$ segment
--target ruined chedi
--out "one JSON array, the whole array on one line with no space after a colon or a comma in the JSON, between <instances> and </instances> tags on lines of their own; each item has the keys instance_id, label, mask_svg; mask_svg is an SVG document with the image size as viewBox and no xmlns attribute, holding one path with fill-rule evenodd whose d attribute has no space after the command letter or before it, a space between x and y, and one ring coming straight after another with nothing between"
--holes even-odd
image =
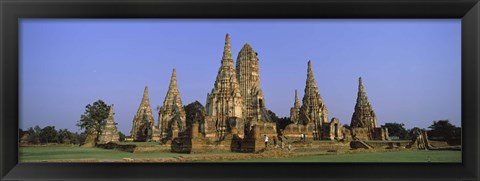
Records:
<instances>
[{"instance_id":1,"label":"ruined chedi","mask_svg":"<svg viewBox=\"0 0 480 181\"><path fill-rule=\"evenodd\" d=\"M298 124L299 122L300 106L300 101L299 101L297 89L295 91L295 100L294 105L295 106L291 107L290 112L290 117L293 124Z\"/></svg>"},{"instance_id":2,"label":"ruined chedi","mask_svg":"<svg viewBox=\"0 0 480 181\"><path fill-rule=\"evenodd\" d=\"M328 123L327 111L326 106L323 101L318 89L314 76L310 59L308 62L307 77L303 100L302 101L302 105L300 109L299 119L299 123L305 125L310 124L314 124L313 131L313 135L314 139L321 139L321 135L320 130L323 124L324 123Z\"/></svg>"},{"instance_id":3,"label":"ruined chedi","mask_svg":"<svg viewBox=\"0 0 480 181\"><path fill-rule=\"evenodd\" d=\"M154 126L153 127L154 122L154 118L153 117L148 94L148 88L146 85L145 87L142 99L139 107L137 112L134 116L132 129L131 132L131 136L134 141L146 141L152 138Z\"/></svg>"},{"instance_id":4,"label":"ruined chedi","mask_svg":"<svg viewBox=\"0 0 480 181\"><path fill-rule=\"evenodd\" d=\"M162 106L159 111L159 121L158 125L162 139L166 139L170 140L174 138L173 133L173 126L181 132L186 129L186 116L184 108L183 108L179 90L178 89L176 77L176 71L177 70L173 69L170 82L169 88L166 95Z\"/></svg>"},{"instance_id":5,"label":"ruined chedi","mask_svg":"<svg viewBox=\"0 0 480 181\"><path fill-rule=\"evenodd\" d=\"M359 81L358 91L356 103L352 117L350 126L352 127L350 128L367 128L371 130L372 130L377 127L377 124L376 115L369 101L363 86L362 78L360 76Z\"/></svg>"},{"instance_id":6,"label":"ruined chedi","mask_svg":"<svg viewBox=\"0 0 480 181\"><path fill-rule=\"evenodd\" d=\"M204 130L206 137L210 138L215 137L222 140L226 133L231 133L235 130L238 131L238 134L243 135L244 120L243 116L244 106L244 102L236 77L236 72L234 68L234 64L231 51L229 34L226 34L225 43L221 65L218 72L214 86L210 94L207 94L205 123Z\"/></svg>"},{"instance_id":7,"label":"ruined chedi","mask_svg":"<svg viewBox=\"0 0 480 181\"><path fill-rule=\"evenodd\" d=\"M109 114L101 133L99 136L98 143L100 144L104 144L112 142L113 143L118 143L119 141L119 133L117 129L116 124L114 121L113 112L113 105L109 106Z\"/></svg>"},{"instance_id":8,"label":"ruined chedi","mask_svg":"<svg viewBox=\"0 0 480 181\"><path fill-rule=\"evenodd\" d=\"M389 140L388 132L388 128L378 127L377 122L376 115L369 101L363 86L362 78L360 76L359 80L359 84L356 104L355 106L355 110L352 116L351 124L350 125L352 133L351 133L353 138L363 140Z\"/></svg>"},{"instance_id":9,"label":"ruined chedi","mask_svg":"<svg viewBox=\"0 0 480 181\"><path fill-rule=\"evenodd\" d=\"M271 122L271 118L267 113L263 93L260 87L259 58L258 60L257 53L247 42L242 48L238 54L236 64L236 76L239 86L241 94L244 100L245 106L244 118L246 119L247 123L254 124L257 122Z\"/></svg>"}]
</instances>

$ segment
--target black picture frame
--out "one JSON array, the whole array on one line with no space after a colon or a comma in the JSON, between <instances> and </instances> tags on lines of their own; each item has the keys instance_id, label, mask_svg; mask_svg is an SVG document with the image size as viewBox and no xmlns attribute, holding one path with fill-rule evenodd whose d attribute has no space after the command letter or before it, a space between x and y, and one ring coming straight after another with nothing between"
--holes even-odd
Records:
<instances>
[{"instance_id":1,"label":"black picture frame","mask_svg":"<svg viewBox=\"0 0 480 181\"><path fill-rule=\"evenodd\" d=\"M479 114L480 26L480 5L477 0L298 0L245 0L241 1L229 0L220 1L216 0L144 0L140 1L130 0L123 1L87 0L41 0L37 1L25 0L0 0L1 33L0 42L0 73L0 179L6 180L155 180L278 180L410 180L479 180ZM216 163L68 163L18 163L18 159L19 69L18 22L19 18L287 18L291 19L304 18L433 18L462 18L462 42L461 102L462 110L462 163L443 163L439 164L421 163Z\"/></svg>"}]
</instances>

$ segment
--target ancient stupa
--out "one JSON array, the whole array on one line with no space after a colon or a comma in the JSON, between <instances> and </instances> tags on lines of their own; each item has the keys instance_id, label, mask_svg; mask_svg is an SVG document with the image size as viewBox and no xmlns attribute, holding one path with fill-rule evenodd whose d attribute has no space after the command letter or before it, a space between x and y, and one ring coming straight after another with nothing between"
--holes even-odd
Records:
<instances>
[{"instance_id":1,"label":"ancient stupa","mask_svg":"<svg viewBox=\"0 0 480 181\"><path fill-rule=\"evenodd\" d=\"M309 59L308 63L307 76L303 99L302 101L302 105L300 109L299 120L300 124L304 124L305 125L310 124L314 124L314 139L320 139L320 129L324 123L328 123L328 119L326 106L323 101L318 89L314 76L312 68L311 62Z\"/></svg>"},{"instance_id":2,"label":"ancient stupa","mask_svg":"<svg viewBox=\"0 0 480 181\"><path fill-rule=\"evenodd\" d=\"M114 121L113 112L113 105L109 106L109 114L104 126L103 126L101 134L99 135L98 142L99 144L114 143L118 143L119 141L119 133L117 129L116 124Z\"/></svg>"},{"instance_id":3,"label":"ancient stupa","mask_svg":"<svg viewBox=\"0 0 480 181\"><path fill-rule=\"evenodd\" d=\"M244 117L247 122L271 122L271 118L267 113L265 106L265 100L260 85L259 60L256 53L250 45L246 42L238 54L236 64L236 77L239 85L240 91L245 102L245 108Z\"/></svg>"},{"instance_id":4,"label":"ancient stupa","mask_svg":"<svg viewBox=\"0 0 480 181\"><path fill-rule=\"evenodd\" d=\"M324 123L328 122L327 111L326 107L319 92L314 76L312 68L311 61L308 61L308 65L306 85L304 91L304 95L302 101L302 105L300 109L300 121L304 124L313 123L320 126Z\"/></svg>"},{"instance_id":5,"label":"ancient stupa","mask_svg":"<svg viewBox=\"0 0 480 181\"><path fill-rule=\"evenodd\" d=\"M298 97L298 93L296 89L295 91L295 98L294 105L295 106L291 107L290 112L290 118L292 122L292 123L297 124L299 123L299 119L300 107L301 107L300 102Z\"/></svg>"},{"instance_id":6,"label":"ancient stupa","mask_svg":"<svg viewBox=\"0 0 480 181\"><path fill-rule=\"evenodd\" d=\"M146 85L145 87L142 99L139 107L137 112L134 116L132 129L131 132L131 136L133 140L138 141L144 141L148 140L152 138L151 136L154 128L153 123L154 125L154 117L153 119L152 111L150 105L148 93L148 88Z\"/></svg>"},{"instance_id":7,"label":"ancient stupa","mask_svg":"<svg viewBox=\"0 0 480 181\"><path fill-rule=\"evenodd\" d=\"M359 82L357 98L355 107L350 126L353 128L368 128L373 130L373 129L377 127L377 124L376 115L369 101L363 86L362 78L360 76L359 78Z\"/></svg>"},{"instance_id":8,"label":"ancient stupa","mask_svg":"<svg viewBox=\"0 0 480 181\"><path fill-rule=\"evenodd\" d=\"M229 34L227 34L225 40L225 44L220 68L219 68L215 83L211 93L207 94L206 109L206 114L204 130L207 137L211 137L215 135L215 137L221 139L226 133L230 133L235 130L239 131L239 134L243 134L244 119L243 115L244 109L244 101L236 77L236 73L232 57Z\"/></svg>"},{"instance_id":9,"label":"ancient stupa","mask_svg":"<svg viewBox=\"0 0 480 181\"><path fill-rule=\"evenodd\" d=\"M178 89L176 77L176 71L177 70L173 69L170 82L169 88L166 95L162 106L159 111L159 122L158 126L162 136L162 138L172 139L172 126L176 125L178 130L181 132L186 129L186 115L182 103L180 96L180 93Z\"/></svg>"}]
</instances>

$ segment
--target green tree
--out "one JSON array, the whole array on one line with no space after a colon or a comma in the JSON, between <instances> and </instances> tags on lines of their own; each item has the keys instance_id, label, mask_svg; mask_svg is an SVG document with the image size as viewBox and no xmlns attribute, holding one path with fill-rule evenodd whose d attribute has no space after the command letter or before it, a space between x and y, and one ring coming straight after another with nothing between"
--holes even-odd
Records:
<instances>
[{"instance_id":1,"label":"green tree","mask_svg":"<svg viewBox=\"0 0 480 181\"><path fill-rule=\"evenodd\" d=\"M80 143L79 136L79 135L76 131L75 133L71 132L71 141L70 139L72 145L73 144L79 144Z\"/></svg>"},{"instance_id":2,"label":"green tree","mask_svg":"<svg viewBox=\"0 0 480 181\"><path fill-rule=\"evenodd\" d=\"M18 136L19 134L18 141L20 143L22 138L27 132L22 130L20 127L18 130Z\"/></svg>"},{"instance_id":3,"label":"green tree","mask_svg":"<svg viewBox=\"0 0 480 181\"><path fill-rule=\"evenodd\" d=\"M76 144L84 143L86 139L87 135L87 133L85 132L80 132L82 133L76 135L79 135L77 137L78 143Z\"/></svg>"},{"instance_id":4,"label":"green tree","mask_svg":"<svg viewBox=\"0 0 480 181\"><path fill-rule=\"evenodd\" d=\"M280 131L285 129L288 125L292 123L290 117L281 117L283 118L278 118L276 122L277 130L277 132L281 132Z\"/></svg>"},{"instance_id":5,"label":"green tree","mask_svg":"<svg viewBox=\"0 0 480 181\"><path fill-rule=\"evenodd\" d=\"M56 142L57 140L57 132L54 126L45 126L41 131L39 135L40 141L42 143L47 143Z\"/></svg>"},{"instance_id":6,"label":"green tree","mask_svg":"<svg viewBox=\"0 0 480 181\"><path fill-rule=\"evenodd\" d=\"M445 140L449 140L453 138L455 136L457 127L450 123L449 120L440 120L436 121L433 121L433 124L430 126L428 127L432 130L429 133L429 137L443 138Z\"/></svg>"},{"instance_id":7,"label":"green tree","mask_svg":"<svg viewBox=\"0 0 480 181\"><path fill-rule=\"evenodd\" d=\"M388 128L389 136L398 136L400 140L401 139L407 139L408 133L405 127L403 126L406 126L402 123L399 123L393 122L391 123L386 123L381 127Z\"/></svg>"},{"instance_id":8,"label":"green tree","mask_svg":"<svg viewBox=\"0 0 480 181\"><path fill-rule=\"evenodd\" d=\"M186 122L187 126L189 126L193 123L195 119L201 120L204 118L205 114L204 107L199 101L196 101L184 106L184 108L186 115Z\"/></svg>"},{"instance_id":9,"label":"green tree","mask_svg":"<svg viewBox=\"0 0 480 181\"><path fill-rule=\"evenodd\" d=\"M102 130L102 125L104 125L108 116L109 106L102 101L103 100L98 100L92 104L88 104L85 108L85 112L81 116L80 120L78 121L77 126L86 133L87 131L92 130L96 134L97 139L100 134Z\"/></svg>"},{"instance_id":10,"label":"green tree","mask_svg":"<svg viewBox=\"0 0 480 181\"><path fill-rule=\"evenodd\" d=\"M267 110L267 114L271 119L272 122L278 122L279 118L280 119L273 111L269 110Z\"/></svg>"},{"instance_id":11,"label":"green tree","mask_svg":"<svg viewBox=\"0 0 480 181\"><path fill-rule=\"evenodd\" d=\"M126 137L125 134L124 134L121 132L119 132L119 141L124 141Z\"/></svg>"},{"instance_id":12,"label":"green tree","mask_svg":"<svg viewBox=\"0 0 480 181\"><path fill-rule=\"evenodd\" d=\"M66 129L60 129L58 130L57 143L63 143L68 144L72 143L75 144L74 141L75 143L74 139L75 139L72 132L71 132Z\"/></svg>"},{"instance_id":13,"label":"green tree","mask_svg":"<svg viewBox=\"0 0 480 181\"><path fill-rule=\"evenodd\" d=\"M28 134L28 142L33 144L37 144L40 143L40 139L39 137L41 130L41 129L37 124L34 128L30 127L27 132Z\"/></svg>"}]
</instances>

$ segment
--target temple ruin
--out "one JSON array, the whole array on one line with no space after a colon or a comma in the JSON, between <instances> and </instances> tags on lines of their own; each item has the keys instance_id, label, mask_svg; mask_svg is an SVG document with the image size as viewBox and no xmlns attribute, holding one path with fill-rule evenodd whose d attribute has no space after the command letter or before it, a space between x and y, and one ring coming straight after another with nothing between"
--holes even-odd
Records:
<instances>
[{"instance_id":1,"label":"temple ruin","mask_svg":"<svg viewBox=\"0 0 480 181\"><path fill-rule=\"evenodd\" d=\"M178 132L183 132L186 128L186 116L185 111L182 105L182 103L177 85L176 75L176 71L177 70L173 69L170 82L169 87L162 106L159 111L159 120L158 127L160 131L160 139L165 141L170 140L178 136Z\"/></svg>"},{"instance_id":2,"label":"temple ruin","mask_svg":"<svg viewBox=\"0 0 480 181\"><path fill-rule=\"evenodd\" d=\"M109 114L104 126L103 126L101 134L99 136L98 140L98 144L117 143L119 142L120 136L119 138L119 133L117 129L116 124L114 121L113 105L109 106Z\"/></svg>"},{"instance_id":3,"label":"temple ruin","mask_svg":"<svg viewBox=\"0 0 480 181\"><path fill-rule=\"evenodd\" d=\"M300 102L298 98L298 93L296 89L295 91L295 100L294 105L295 106L291 107L290 112L290 118L292 122L292 123L297 124L299 123L300 106Z\"/></svg>"},{"instance_id":4,"label":"temple ruin","mask_svg":"<svg viewBox=\"0 0 480 181\"><path fill-rule=\"evenodd\" d=\"M205 123L203 132L207 138L210 138L218 140L223 140L226 134L231 133L236 133L243 137L244 125L245 121L244 116L245 108L244 104L245 104L236 76L236 72L234 68L234 64L231 51L229 34L227 34L225 40L225 44L220 67L212 91L207 95Z\"/></svg>"},{"instance_id":5,"label":"temple ruin","mask_svg":"<svg viewBox=\"0 0 480 181\"><path fill-rule=\"evenodd\" d=\"M357 139L364 140L388 140L388 128L382 128L378 127L375 113L369 101L363 86L362 78L359 76L359 83L358 90L357 99L354 112L352 116L351 124L350 125L352 133L352 137Z\"/></svg>"},{"instance_id":6,"label":"temple ruin","mask_svg":"<svg viewBox=\"0 0 480 181\"><path fill-rule=\"evenodd\" d=\"M160 136L157 129L155 129L154 123L154 119L153 117L148 94L148 88L146 85L145 87L142 99L139 107L137 112L134 116L132 129L131 132L131 138L135 141L148 141L153 140L158 141L160 137ZM155 131L155 136L154 134Z\"/></svg>"},{"instance_id":7,"label":"temple ruin","mask_svg":"<svg viewBox=\"0 0 480 181\"><path fill-rule=\"evenodd\" d=\"M320 94L314 75L311 61L309 60L307 66L307 75L302 103L299 99L298 91L295 90L294 103L290 110L290 116L292 123L288 125L282 130L277 131L276 124L271 118L265 105L265 99L260 84L260 74L258 53L247 42L238 53L236 64L233 60L231 50L230 35L226 34L222 57L215 81L212 89L207 95L206 104L201 115L195 115L194 120L187 124L186 113L182 104L180 93L178 89L175 69L173 69L168 90L158 114L158 126L154 126L154 122L148 96L148 88L146 87L137 113L134 117L131 135L131 141L160 141L163 145L171 147L172 152L193 153L216 151L257 152L265 148L264 140L267 135L272 140L276 139L295 140L336 140L340 142L356 140L353 145L357 147L372 147L361 140L388 140L388 130L384 128L379 128L376 121L376 115L366 96L361 78L359 80L359 85L357 101L353 115L350 128L342 126L339 119L334 116L329 122L327 109Z\"/></svg>"},{"instance_id":8,"label":"temple ruin","mask_svg":"<svg viewBox=\"0 0 480 181\"><path fill-rule=\"evenodd\" d=\"M290 116L293 124L288 125L283 131L282 135L288 138L296 138L305 137L301 139L325 140L342 139L344 136L339 120L335 118L330 122L328 122L328 112L320 94L313 73L311 61L308 61L306 85L305 84L304 94L301 107L298 98L297 90L295 93L295 101L293 106L290 111Z\"/></svg>"},{"instance_id":9,"label":"temple ruin","mask_svg":"<svg viewBox=\"0 0 480 181\"><path fill-rule=\"evenodd\" d=\"M237 58L236 67L236 75L242 97L244 98L245 108L244 116L249 123L260 122L272 122L271 118L267 113L265 106L265 102L262 90L261 91L260 85L259 64L258 66L259 60L257 54L247 42L242 48L238 54Z\"/></svg>"}]
</instances>

